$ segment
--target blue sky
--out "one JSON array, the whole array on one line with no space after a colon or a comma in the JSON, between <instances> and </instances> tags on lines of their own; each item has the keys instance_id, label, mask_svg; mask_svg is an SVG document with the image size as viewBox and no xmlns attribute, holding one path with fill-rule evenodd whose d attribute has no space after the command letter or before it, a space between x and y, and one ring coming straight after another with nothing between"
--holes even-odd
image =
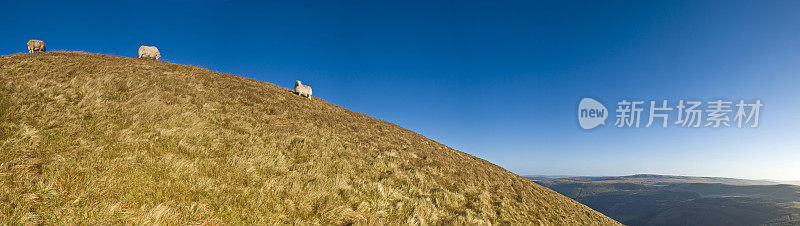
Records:
<instances>
[{"instance_id":1,"label":"blue sky","mask_svg":"<svg viewBox=\"0 0 800 226\"><path fill-rule=\"evenodd\" d=\"M0 0L0 55L24 52L27 39L43 39L50 50L74 50L134 57L139 45L157 45L165 61L198 66L290 87L298 79L314 87L314 94L332 103L400 125L459 150L481 157L519 174L616 175L646 173L790 180L800 180L800 90L800 1L402 1L390 2L368 1L176 1L54 2L38 1L35 8L24 2ZM584 97L596 98L613 111L618 100L669 100L672 106L677 100L760 99L764 104L758 129L665 128L613 128L613 122L587 132L578 127L576 114L578 101Z\"/></svg>"}]
</instances>

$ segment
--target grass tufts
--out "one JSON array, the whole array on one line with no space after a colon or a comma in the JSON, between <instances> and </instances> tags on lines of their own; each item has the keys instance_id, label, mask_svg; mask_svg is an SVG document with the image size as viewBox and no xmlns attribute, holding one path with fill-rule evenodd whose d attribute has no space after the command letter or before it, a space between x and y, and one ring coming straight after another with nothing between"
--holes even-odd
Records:
<instances>
[{"instance_id":1,"label":"grass tufts","mask_svg":"<svg viewBox=\"0 0 800 226\"><path fill-rule=\"evenodd\" d=\"M293 94L287 89L268 83L194 67L159 61L77 52L48 52L0 56L0 224L265 224L269 223L358 225L379 224L617 224L612 220L578 203L486 161L450 148L401 127L336 106L316 97L306 99Z\"/></svg>"}]
</instances>

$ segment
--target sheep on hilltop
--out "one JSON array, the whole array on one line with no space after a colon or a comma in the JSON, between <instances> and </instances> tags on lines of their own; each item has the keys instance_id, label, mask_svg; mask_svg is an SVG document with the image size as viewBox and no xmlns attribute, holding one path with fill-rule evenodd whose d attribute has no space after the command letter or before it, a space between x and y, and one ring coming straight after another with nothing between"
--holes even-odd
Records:
<instances>
[{"instance_id":1,"label":"sheep on hilltop","mask_svg":"<svg viewBox=\"0 0 800 226\"><path fill-rule=\"evenodd\" d=\"M44 42L40 40L29 40L27 43L27 45L29 53L34 53L32 52L37 51L46 52L46 48Z\"/></svg>"},{"instance_id":2,"label":"sheep on hilltop","mask_svg":"<svg viewBox=\"0 0 800 226\"><path fill-rule=\"evenodd\" d=\"M311 97L312 93L312 88L309 86L304 85L300 82L302 81L297 80L295 84L294 90L296 94L309 98Z\"/></svg>"},{"instance_id":3,"label":"sheep on hilltop","mask_svg":"<svg viewBox=\"0 0 800 226\"><path fill-rule=\"evenodd\" d=\"M161 56L159 51L156 47L152 46L143 46L145 45L141 46L140 47L138 51L139 58L152 58L158 60Z\"/></svg>"}]
</instances>

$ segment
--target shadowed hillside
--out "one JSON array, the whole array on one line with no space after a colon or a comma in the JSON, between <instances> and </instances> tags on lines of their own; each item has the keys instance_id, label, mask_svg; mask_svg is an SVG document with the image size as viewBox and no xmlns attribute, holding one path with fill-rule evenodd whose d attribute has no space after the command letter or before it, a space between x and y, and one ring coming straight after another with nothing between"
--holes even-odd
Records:
<instances>
[{"instance_id":1,"label":"shadowed hillside","mask_svg":"<svg viewBox=\"0 0 800 226\"><path fill-rule=\"evenodd\" d=\"M392 222L401 224L436 223L471 224L504 223L527 224L618 224L612 220L579 203L483 160L450 148L401 127L332 105L319 98L306 99L293 94L287 89L268 83L199 68L164 62L94 54L50 52L0 56L0 162L0 224L21 223L69 224L128 223L152 224L156 223L259 224L267 222L345 224L374 224Z\"/></svg>"}]
</instances>

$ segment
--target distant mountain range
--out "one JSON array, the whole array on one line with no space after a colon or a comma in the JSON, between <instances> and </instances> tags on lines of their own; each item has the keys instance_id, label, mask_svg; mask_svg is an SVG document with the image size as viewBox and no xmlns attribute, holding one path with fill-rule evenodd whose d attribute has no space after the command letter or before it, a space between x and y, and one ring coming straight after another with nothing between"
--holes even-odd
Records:
<instances>
[{"instance_id":1,"label":"distant mountain range","mask_svg":"<svg viewBox=\"0 0 800 226\"><path fill-rule=\"evenodd\" d=\"M635 174L637 175L623 176L601 176L597 177L577 176L547 175L539 175L525 176L526 178L534 180L541 180L564 179L574 181L587 181L623 182L652 185L659 184L684 183L718 183L734 185L766 185L789 184L799 185L800 181L782 181L760 180L739 179L735 178L715 177L705 177L683 176L649 174L648 174Z\"/></svg>"},{"instance_id":2,"label":"distant mountain range","mask_svg":"<svg viewBox=\"0 0 800 226\"><path fill-rule=\"evenodd\" d=\"M714 177L698 177L644 174L627 176L584 177L528 176L525 177L576 200L626 225L800 225L800 186L765 180L754 180Z\"/></svg>"},{"instance_id":3,"label":"distant mountain range","mask_svg":"<svg viewBox=\"0 0 800 226\"><path fill-rule=\"evenodd\" d=\"M800 180L793 181L787 180L778 180L780 181L775 181L781 184L785 184L800 185Z\"/></svg>"}]
</instances>

